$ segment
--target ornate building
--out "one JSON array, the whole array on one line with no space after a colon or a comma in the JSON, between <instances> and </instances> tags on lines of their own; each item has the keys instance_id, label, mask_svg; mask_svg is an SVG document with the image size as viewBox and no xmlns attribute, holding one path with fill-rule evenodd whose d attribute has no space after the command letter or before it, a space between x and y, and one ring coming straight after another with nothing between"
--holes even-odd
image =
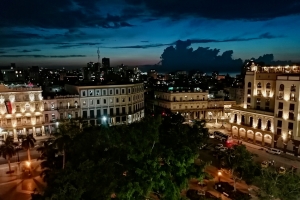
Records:
<instances>
[{"instance_id":1,"label":"ornate building","mask_svg":"<svg viewBox=\"0 0 300 200\"><path fill-rule=\"evenodd\" d=\"M22 135L31 134L35 136L40 136L44 134L43 118L42 114L44 110L43 100L41 87L37 87L32 85L5 85L1 84L0 89L0 139L5 139L8 135L13 136L15 140Z\"/></svg>"},{"instance_id":2,"label":"ornate building","mask_svg":"<svg viewBox=\"0 0 300 200\"><path fill-rule=\"evenodd\" d=\"M233 107L231 110L231 115L232 135L264 146L273 146L282 149L287 152L298 155L300 136L300 123L299 125L300 117L299 115L300 111L299 103L300 95L299 91L300 87L300 66L277 66L261 67L252 62L252 65L248 67L245 77L244 99L244 103L243 107Z\"/></svg>"},{"instance_id":3,"label":"ornate building","mask_svg":"<svg viewBox=\"0 0 300 200\"><path fill-rule=\"evenodd\" d=\"M57 125L58 127L59 120L64 119L79 118L81 112L79 103L80 103L79 95L66 95L62 96L55 96L53 97L49 96L45 98L44 103L44 112L45 132L46 134L50 134L56 131Z\"/></svg>"},{"instance_id":4,"label":"ornate building","mask_svg":"<svg viewBox=\"0 0 300 200\"><path fill-rule=\"evenodd\" d=\"M74 94L79 95L80 115L86 123L93 125L107 123L110 125L125 124L131 123L139 120L144 117L144 88L143 83L134 83L130 84L110 85L83 86L78 85L65 85L65 89L70 93Z\"/></svg>"},{"instance_id":5,"label":"ornate building","mask_svg":"<svg viewBox=\"0 0 300 200\"><path fill-rule=\"evenodd\" d=\"M235 105L235 101L225 101L222 99L212 99L208 98L208 91L203 91L199 88L192 88L186 89L170 87L167 89L158 89L154 91L154 99L148 101L151 106L149 107L156 107L164 109L168 109L175 113L176 112L181 113L187 120L200 119L216 120L219 119L225 120L229 118L230 110L231 105Z\"/></svg>"}]
</instances>

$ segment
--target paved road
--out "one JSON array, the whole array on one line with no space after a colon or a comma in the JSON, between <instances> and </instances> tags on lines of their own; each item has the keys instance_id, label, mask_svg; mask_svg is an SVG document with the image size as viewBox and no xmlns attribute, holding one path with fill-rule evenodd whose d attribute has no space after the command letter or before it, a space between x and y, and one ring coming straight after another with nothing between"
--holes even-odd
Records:
<instances>
[{"instance_id":1,"label":"paved road","mask_svg":"<svg viewBox=\"0 0 300 200\"><path fill-rule=\"evenodd\" d=\"M22 150L18 152L20 153L19 154L20 162L28 160L27 151L23 150ZM36 148L30 150L31 158L32 159L36 159L38 158L40 154L36 149ZM0 165L5 164L7 164L7 162L4 158L0 157ZM18 161L17 153L11 160L12 163L14 163Z\"/></svg>"}]
</instances>

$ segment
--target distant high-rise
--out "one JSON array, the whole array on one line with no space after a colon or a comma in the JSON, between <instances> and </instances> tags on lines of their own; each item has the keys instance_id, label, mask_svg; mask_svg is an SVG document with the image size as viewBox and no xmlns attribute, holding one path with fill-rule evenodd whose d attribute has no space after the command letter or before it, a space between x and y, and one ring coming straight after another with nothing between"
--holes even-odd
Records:
<instances>
[{"instance_id":1,"label":"distant high-rise","mask_svg":"<svg viewBox=\"0 0 300 200\"><path fill-rule=\"evenodd\" d=\"M110 66L110 59L108 58L102 58L102 67L107 68L111 67Z\"/></svg>"}]
</instances>

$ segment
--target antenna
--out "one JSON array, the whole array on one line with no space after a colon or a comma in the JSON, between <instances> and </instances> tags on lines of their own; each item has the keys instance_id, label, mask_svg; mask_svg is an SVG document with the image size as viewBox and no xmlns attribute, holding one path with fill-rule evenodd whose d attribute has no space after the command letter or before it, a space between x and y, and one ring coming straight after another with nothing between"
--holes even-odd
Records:
<instances>
[{"instance_id":1,"label":"antenna","mask_svg":"<svg viewBox=\"0 0 300 200\"><path fill-rule=\"evenodd\" d=\"M99 64L100 57L100 53L99 46L97 51L98 57L98 62Z\"/></svg>"}]
</instances>

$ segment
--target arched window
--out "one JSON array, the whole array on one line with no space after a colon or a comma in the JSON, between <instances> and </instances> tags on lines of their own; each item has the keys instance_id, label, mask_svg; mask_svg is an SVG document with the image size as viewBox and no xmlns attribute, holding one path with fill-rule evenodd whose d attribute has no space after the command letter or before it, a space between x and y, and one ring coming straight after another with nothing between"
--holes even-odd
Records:
<instances>
[{"instance_id":1,"label":"arched window","mask_svg":"<svg viewBox=\"0 0 300 200\"><path fill-rule=\"evenodd\" d=\"M253 117L250 117L249 120L249 125L252 126L253 126Z\"/></svg>"},{"instance_id":2,"label":"arched window","mask_svg":"<svg viewBox=\"0 0 300 200\"><path fill-rule=\"evenodd\" d=\"M262 87L260 81L257 85L257 88L261 88Z\"/></svg>"},{"instance_id":3,"label":"arched window","mask_svg":"<svg viewBox=\"0 0 300 200\"><path fill-rule=\"evenodd\" d=\"M251 87L251 82L248 82L248 87Z\"/></svg>"},{"instance_id":4,"label":"arched window","mask_svg":"<svg viewBox=\"0 0 300 200\"><path fill-rule=\"evenodd\" d=\"M269 119L267 122L267 128L266 126L268 132L269 130L270 132L271 126L271 121Z\"/></svg>"},{"instance_id":5,"label":"arched window","mask_svg":"<svg viewBox=\"0 0 300 200\"><path fill-rule=\"evenodd\" d=\"M234 123L238 122L237 121L237 114L234 114Z\"/></svg>"},{"instance_id":6,"label":"arched window","mask_svg":"<svg viewBox=\"0 0 300 200\"><path fill-rule=\"evenodd\" d=\"M259 117L257 124L257 128L260 129L261 129L262 121Z\"/></svg>"},{"instance_id":7,"label":"arched window","mask_svg":"<svg viewBox=\"0 0 300 200\"><path fill-rule=\"evenodd\" d=\"M245 116L243 114L241 117L241 123L244 124L245 124Z\"/></svg>"},{"instance_id":8,"label":"arched window","mask_svg":"<svg viewBox=\"0 0 300 200\"><path fill-rule=\"evenodd\" d=\"M271 84L269 83L267 83L266 86L267 89L270 89L271 88Z\"/></svg>"},{"instance_id":9,"label":"arched window","mask_svg":"<svg viewBox=\"0 0 300 200\"><path fill-rule=\"evenodd\" d=\"M279 91L284 91L284 85L282 83L279 87Z\"/></svg>"},{"instance_id":10,"label":"arched window","mask_svg":"<svg viewBox=\"0 0 300 200\"><path fill-rule=\"evenodd\" d=\"M291 92L295 92L296 90L296 86L293 84L291 87Z\"/></svg>"}]
</instances>

